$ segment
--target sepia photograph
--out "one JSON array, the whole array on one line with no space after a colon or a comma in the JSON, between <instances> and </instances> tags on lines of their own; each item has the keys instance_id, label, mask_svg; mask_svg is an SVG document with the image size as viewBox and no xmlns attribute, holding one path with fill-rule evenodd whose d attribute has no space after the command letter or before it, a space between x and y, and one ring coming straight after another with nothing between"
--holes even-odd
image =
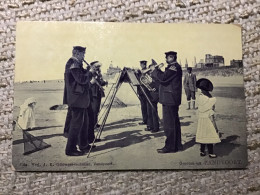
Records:
<instances>
[{"instance_id":1,"label":"sepia photograph","mask_svg":"<svg viewBox=\"0 0 260 195\"><path fill-rule=\"evenodd\" d=\"M50 22L23 21L17 23L16 36L16 60L15 64L13 150L12 155L13 165L16 171L89 171L112 170L154 170L195 169L239 169L247 167L246 116L242 55L241 26L232 24L196 24L144 23Z\"/></svg>"}]
</instances>

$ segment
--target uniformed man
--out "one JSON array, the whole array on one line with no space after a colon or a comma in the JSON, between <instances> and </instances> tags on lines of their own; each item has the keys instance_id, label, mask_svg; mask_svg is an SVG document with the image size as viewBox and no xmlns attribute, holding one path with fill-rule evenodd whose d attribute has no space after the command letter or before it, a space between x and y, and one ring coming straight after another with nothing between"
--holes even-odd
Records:
<instances>
[{"instance_id":1,"label":"uniformed man","mask_svg":"<svg viewBox=\"0 0 260 195\"><path fill-rule=\"evenodd\" d=\"M192 74L192 69L193 68L189 67L187 69L187 74L185 75L183 83L185 92L186 94L188 105L187 111L188 110L192 107L190 107L191 101L192 99L192 103L193 109L196 109L195 105L195 101L196 97L195 98L196 88L196 76L193 72Z\"/></svg>"},{"instance_id":2,"label":"uniformed man","mask_svg":"<svg viewBox=\"0 0 260 195\"><path fill-rule=\"evenodd\" d=\"M96 126L96 128L100 126L98 123L98 115L100 108L101 101L102 97L105 97L104 90L100 88L108 84L107 82L103 80L100 68L102 64L98 61L93 61L95 62L91 62L90 65L92 67L96 70L93 76L99 84L99 85L96 83L91 84L90 89L91 87L91 109L92 115L89 116L92 117L92 120L90 120L90 131L91 129L90 141L92 141L93 143L94 137L93 138L94 133L94 129ZM97 138L94 142L98 142L102 140ZM92 132L93 129L93 134Z\"/></svg>"},{"instance_id":3,"label":"uniformed man","mask_svg":"<svg viewBox=\"0 0 260 195\"><path fill-rule=\"evenodd\" d=\"M143 121L140 123L139 124L139 125L143 125L147 124L147 116L148 118L147 111L147 100L140 86L137 86L137 92L139 96L141 107L142 117ZM147 61L143 60L141 61L140 62L141 69L140 71L139 69L136 75L139 81L142 75L141 70L142 70L145 70L147 67ZM148 92L145 87L142 88L146 90L144 91L147 92L148 94Z\"/></svg>"},{"instance_id":4,"label":"uniformed man","mask_svg":"<svg viewBox=\"0 0 260 195\"><path fill-rule=\"evenodd\" d=\"M64 137L66 137L67 139L68 135L70 126L70 122L72 117L71 114L71 110L69 106L68 107L65 123L64 128ZM66 90L65 88L64 93L63 100L63 104L68 104L67 99L67 95L65 94ZM66 63L65 68L65 72L68 72L70 68L71 64L72 63L68 63L70 60ZM72 56L74 57L76 56L78 51L75 48L77 47L73 48L72 52Z\"/></svg>"},{"instance_id":5,"label":"uniformed man","mask_svg":"<svg viewBox=\"0 0 260 195\"><path fill-rule=\"evenodd\" d=\"M177 58L177 53L173 51L165 52L166 57L166 61L168 65L165 69L165 72L163 72L159 69L154 66L151 66L152 71L151 76L158 80L160 84L159 89L159 101L163 107L163 122L165 135L166 135L165 145L162 149L157 149L158 153L163 153L176 152L182 149L181 138L181 130L179 117L178 113L179 109L179 105L181 104L182 84L182 70L180 65L176 62Z\"/></svg>"},{"instance_id":6,"label":"uniformed man","mask_svg":"<svg viewBox=\"0 0 260 195\"><path fill-rule=\"evenodd\" d=\"M90 102L89 85L95 81L92 78L92 74L95 70L90 68L89 71L84 70L82 62L83 62L86 47L76 46L72 49L74 50L73 55L67 62L64 77L65 82L64 97L64 102L68 104L71 113L71 117L69 127L68 138L66 147L65 151L66 155L71 156L78 156L82 155L90 149L88 138L88 129L83 127L87 127L89 122L88 113L88 107L90 106ZM80 151L77 150L76 145L78 144Z\"/></svg>"},{"instance_id":7,"label":"uniformed man","mask_svg":"<svg viewBox=\"0 0 260 195\"><path fill-rule=\"evenodd\" d=\"M153 78L150 84L149 83L150 89L148 95L148 96L150 100L151 104L147 101L147 111L148 115L147 120L147 129L148 129L153 133L158 132L159 130L159 122L158 111L159 93L159 82ZM155 61L153 60L152 64L150 66L149 64L149 68L154 65ZM148 76L150 77L151 73L152 72L147 72Z\"/></svg>"}]
</instances>

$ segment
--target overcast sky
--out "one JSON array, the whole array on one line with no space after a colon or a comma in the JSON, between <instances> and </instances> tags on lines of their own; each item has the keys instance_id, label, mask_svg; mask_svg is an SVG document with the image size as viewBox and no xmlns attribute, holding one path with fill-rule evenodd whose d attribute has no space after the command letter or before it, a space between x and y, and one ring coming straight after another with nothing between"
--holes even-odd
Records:
<instances>
[{"instance_id":1,"label":"overcast sky","mask_svg":"<svg viewBox=\"0 0 260 195\"><path fill-rule=\"evenodd\" d=\"M78 45L87 47L85 58L88 63L97 60L103 64L101 71L105 73L112 60L113 66L139 68L139 60L146 60L151 64L151 59L155 59L158 63L165 62L165 52L173 50L178 53L178 60L184 67L187 58L189 66L193 66L195 56L198 63L200 59L205 59L205 54L222 55L225 60L225 65L229 65L232 59L242 60L241 28L236 25L214 24L167 24L113 23L65 22L18 22L17 29L16 52L15 81L44 80L63 79L65 64L72 54L72 47Z\"/></svg>"}]
</instances>

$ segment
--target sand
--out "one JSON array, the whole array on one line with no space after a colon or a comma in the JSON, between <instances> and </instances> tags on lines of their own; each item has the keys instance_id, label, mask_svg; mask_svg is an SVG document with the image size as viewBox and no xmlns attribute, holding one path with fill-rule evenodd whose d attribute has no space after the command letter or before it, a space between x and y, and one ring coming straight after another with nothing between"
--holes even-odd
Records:
<instances>
[{"instance_id":1,"label":"sand","mask_svg":"<svg viewBox=\"0 0 260 195\"><path fill-rule=\"evenodd\" d=\"M49 108L53 106L62 104L63 91L64 83L56 81L16 84L15 89L15 101L14 116L16 117L19 110L18 106L22 104L25 98L33 96L38 100L36 108L36 129L29 131L29 133L38 138L51 145L51 147L36 152L29 155L23 155L24 147L22 132L18 127L13 133L14 138L13 153L13 165L17 170L32 171L39 171L44 170L48 171L67 170L104 170L165 169L180 169L208 168L212 169L219 168L236 168L245 167L247 161L246 146L246 128L244 90L243 86L242 77L238 76L232 77L211 77L215 87L213 96L217 97L216 111L217 124L222 134L222 142L215 145L215 151L218 155L218 159L210 159L208 156L204 157L199 157L199 144L196 144L194 140L196 132L197 120L196 110L186 110L186 97L183 90L182 102L179 113L181 121L182 139L184 146L184 150L176 153L158 154L156 149L163 147L165 139L163 128L157 133L153 133L144 131L145 126L137 124L142 121L141 116L141 110L138 98L127 83L123 83L117 94L118 98L128 106L126 107L113 107L109 114L106 125L101 135L102 142L96 143L97 147L92 151L89 157L85 156L77 157L69 157L65 155L66 138L62 136L66 114L66 110L50 110ZM158 110L160 118L162 118L162 109L159 103ZM108 95L111 85L104 89Z\"/></svg>"}]
</instances>

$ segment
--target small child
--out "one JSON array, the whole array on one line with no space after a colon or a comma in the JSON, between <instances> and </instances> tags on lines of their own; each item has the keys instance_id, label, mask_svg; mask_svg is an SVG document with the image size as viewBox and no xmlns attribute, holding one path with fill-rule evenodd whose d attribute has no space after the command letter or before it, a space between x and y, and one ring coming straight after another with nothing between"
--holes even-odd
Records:
<instances>
[{"instance_id":1,"label":"small child","mask_svg":"<svg viewBox=\"0 0 260 195\"><path fill-rule=\"evenodd\" d=\"M213 144L221 142L221 141L218 134L214 117L214 112L216 100L216 98L212 96L209 92L213 90L213 85L210 80L204 78L200 79L196 82L196 87L201 90L201 92L198 99L198 124L196 136L196 142L201 144L200 151L200 156L204 156L206 155L205 151L205 147L207 146L210 158L216 158L217 156L213 151Z\"/></svg>"},{"instance_id":2,"label":"small child","mask_svg":"<svg viewBox=\"0 0 260 195\"><path fill-rule=\"evenodd\" d=\"M24 103L20 106L20 112L18 120L18 124L23 130L32 129L35 127L35 109L36 101L34 97L30 97L32 98L27 98Z\"/></svg>"}]
</instances>

